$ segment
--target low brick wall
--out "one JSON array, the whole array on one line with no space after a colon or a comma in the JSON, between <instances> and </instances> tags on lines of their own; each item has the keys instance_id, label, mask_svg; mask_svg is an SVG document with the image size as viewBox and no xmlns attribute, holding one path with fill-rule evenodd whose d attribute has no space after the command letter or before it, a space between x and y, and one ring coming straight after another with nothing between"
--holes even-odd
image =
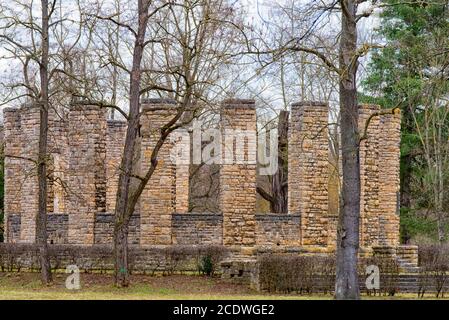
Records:
<instances>
[{"instance_id":1,"label":"low brick wall","mask_svg":"<svg viewBox=\"0 0 449 320\"><path fill-rule=\"evenodd\" d=\"M223 242L223 215L219 213L178 213L172 215L172 244L189 245L221 245ZM299 246L301 234L300 215L278 214L255 214L256 232L256 246ZM53 213L48 215L47 228L49 244L68 244L68 214ZM95 216L94 239L95 244L111 244L113 237L114 214L110 213L97 213ZM21 216L18 214L10 214L8 218L8 222L7 228L11 242L19 242L20 234ZM140 245L140 215L136 214L131 217L129 228L129 243L133 245Z\"/></svg>"},{"instance_id":2,"label":"low brick wall","mask_svg":"<svg viewBox=\"0 0 449 320\"><path fill-rule=\"evenodd\" d=\"M97 213L95 216L95 221L94 236L95 244L108 244L112 243L113 239L114 219L114 214L108 213ZM128 232L128 240L129 244L134 245L139 245L140 241L140 214L133 214L130 220Z\"/></svg>"},{"instance_id":3,"label":"low brick wall","mask_svg":"<svg viewBox=\"0 0 449 320\"><path fill-rule=\"evenodd\" d=\"M223 240L223 234L222 230L223 226L223 218L222 214L206 213L189 213L185 214L172 214L172 240L173 244L186 244L197 245L222 244Z\"/></svg>"},{"instance_id":4,"label":"low brick wall","mask_svg":"<svg viewBox=\"0 0 449 320\"><path fill-rule=\"evenodd\" d=\"M301 239L301 228L300 221L301 217L300 215L286 214L258 214L255 216L256 222L256 241L257 245L264 246L276 245L281 246L287 245L291 246L300 245Z\"/></svg>"},{"instance_id":5,"label":"low brick wall","mask_svg":"<svg viewBox=\"0 0 449 320\"><path fill-rule=\"evenodd\" d=\"M68 214L49 214L47 217L47 227L48 241L52 244L62 244L67 243L68 237Z\"/></svg>"},{"instance_id":6,"label":"low brick wall","mask_svg":"<svg viewBox=\"0 0 449 320\"><path fill-rule=\"evenodd\" d=\"M7 218L7 222L6 231L7 233L6 238L11 242L15 242L19 240L20 238L21 222L21 218L20 214L9 214Z\"/></svg>"},{"instance_id":7,"label":"low brick wall","mask_svg":"<svg viewBox=\"0 0 449 320\"><path fill-rule=\"evenodd\" d=\"M68 233L69 221L68 214L60 214L56 213L47 215L47 222L48 242L51 244L68 244ZM95 217L94 238L95 244L111 244L113 237L114 215L110 213L97 213ZM131 218L129 226L129 244L138 246L140 237L140 218L139 214L135 214ZM9 238L16 241L13 242L18 242L20 235L20 227L21 219L20 215L10 215L8 221L8 232L13 236Z\"/></svg>"}]
</instances>

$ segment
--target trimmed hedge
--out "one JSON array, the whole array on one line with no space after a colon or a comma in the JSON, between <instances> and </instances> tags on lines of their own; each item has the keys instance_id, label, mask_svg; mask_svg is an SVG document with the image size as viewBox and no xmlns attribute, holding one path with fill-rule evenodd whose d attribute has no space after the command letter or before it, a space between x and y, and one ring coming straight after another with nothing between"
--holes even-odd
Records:
<instances>
[{"instance_id":1,"label":"trimmed hedge","mask_svg":"<svg viewBox=\"0 0 449 320\"><path fill-rule=\"evenodd\" d=\"M335 257L330 255L301 255L273 254L260 257L258 263L258 274L259 288L263 291L282 293L315 294L333 294L335 285ZM359 276L361 289L371 295L379 294L390 295L396 294L399 290L399 267L395 260L384 257L360 258L359 269ZM367 290L365 287L365 270L368 265L375 265L379 267L380 271L380 290Z\"/></svg>"}]
</instances>

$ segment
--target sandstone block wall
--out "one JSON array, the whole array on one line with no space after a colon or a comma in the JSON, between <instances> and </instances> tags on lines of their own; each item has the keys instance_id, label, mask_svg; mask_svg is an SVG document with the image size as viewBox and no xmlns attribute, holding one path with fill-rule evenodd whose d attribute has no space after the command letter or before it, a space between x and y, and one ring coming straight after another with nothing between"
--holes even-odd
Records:
<instances>
[{"instance_id":1,"label":"sandstone block wall","mask_svg":"<svg viewBox=\"0 0 449 320\"><path fill-rule=\"evenodd\" d=\"M22 162L22 169L21 196L20 200L21 204L21 227L20 242L31 243L35 241L36 232L35 217L38 210L38 190L37 167L37 161L39 137L40 105L34 104L25 106L21 108L21 124L20 126L22 142L22 153L34 161L26 160Z\"/></svg>"},{"instance_id":2,"label":"sandstone block wall","mask_svg":"<svg viewBox=\"0 0 449 320\"><path fill-rule=\"evenodd\" d=\"M175 166L175 211L179 213L185 213L189 211L189 181L190 169L189 171L190 165L182 163L176 163ZM189 145L185 146L189 151ZM183 143L182 141L177 143Z\"/></svg>"},{"instance_id":3,"label":"sandstone block wall","mask_svg":"<svg viewBox=\"0 0 449 320\"><path fill-rule=\"evenodd\" d=\"M4 236L5 242L11 243L15 243L19 242L21 229L21 217L20 213L8 213L10 214L5 214L4 225Z\"/></svg>"},{"instance_id":4,"label":"sandstone block wall","mask_svg":"<svg viewBox=\"0 0 449 320\"><path fill-rule=\"evenodd\" d=\"M106 206L106 168L105 164L106 152L106 109L79 103L71 106L69 113L69 127L68 131L69 141L69 160L68 181L69 200L68 207L69 219L68 242L74 244L81 244L88 245L94 243L94 237L95 215L99 212L105 212Z\"/></svg>"},{"instance_id":5,"label":"sandstone block wall","mask_svg":"<svg viewBox=\"0 0 449 320\"><path fill-rule=\"evenodd\" d=\"M360 244L363 248L379 244L379 216L381 213L379 210L380 201L379 196L379 170L383 170L379 166L379 127L380 117L375 115L380 111L380 107L376 105L359 105L359 129L360 135L366 137L361 141L360 148L360 166L361 188L360 219Z\"/></svg>"},{"instance_id":6,"label":"sandstone block wall","mask_svg":"<svg viewBox=\"0 0 449 320\"><path fill-rule=\"evenodd\" d=\"M193 213L181 214L177 213L172 215L172 234L173 244L188 245L219 245L223 244L222 232L223 224L223 216L220 214L208 213Z\"/></svg>"},{"instance_id":7,"label":"sandstone block wall","mask_svg":"<svg viewBox=\"0 0 449 320\"><path fill-rule=\"evenodd\" d=\"M335 219L328 214L329 163L328 158L328 113L326 104L307 102L293 104L289 132L289 215L256 215L256 138L256 113L254 100L226 100L221 107L222 152L221 157L223 161L220 172L220 203L222 214L188 214L189 165L174 163L170 156L174 142L168 138L157 156L158 165L140 200L131 222L129 243L143 245L200 244L207 243L235 247L246 253L252 252L254 246L301 246L307 248L329 248L335 245ZM88 245L112 242L113 218L119 170L126 129L126 122L106 120L106 109L77 102L65 113L51 112L49 135L49 180L48 221L49 243ZM399 175L400 114L382 111L383 115L371 118L366 137L362 142L360 150L361 170L361 245L366 248L378 245L395 247L399 242L399 216L398 211ZM4 112L5 148L5 233L7 242L34 242L38 192L36 164L39 126L39 105L30 105L17 109L6 108ZM171 100L152 99L142 102L141 134L137 148L138 167L142 174L149 168L152 149L160 136L160 128L176 115L176 102ZM365 105L360 107L360 125L362 129L366 120L379 110L377 106ZM246 136L243 140L235 139L237 133Z\"/></svg>"},{"instance_id":8,"label":"sandstone block wall","mask_svg":"<svg viewBox=\"0 0 449 320\"><path fill-rule=\"evenodd\" d=\"M118 186L118 180L120 172L120 167L126 135L127 125L127 121L113 120L107 120L106 151L106 212L115 212L116 194Z\"/></svg>"},{"instance_id":9,"label":"sandstone block wall","mask_svg":"<svg viewBox=\"0 0 449 320\"><path fill-rule=\"evenodd\" d=\"M235 143L225 143L233 140L229 138L230 130L241 130L245 131L256 132L256 117L255 102L252 100L228 100L223 102L221 112L222 148L222 156L223 162L220 173L220 205L223 215L223 243L227 246L236 246L249 247L254 246L256 241L255 234L256 181L256 146L251 143L250 139L245 139L243 156L246 162L238 162L236 158L236 151L240 151ZM233 153L234 157L230 157Z\"/></svg>"},{"instance_id":10,"label":"sandstone block wall","mask_svg":"<svg viewBox=\"0 0 449 320\"><path fill-rule=\"evenodd\" d=\"M361 182L361 221L360 225L361 245L367 247L382 245L395 246L399 243L399 197L400 179L399 175L400 169L400 112L395 113L391 110L381 110L379 106L373 105L360 105L359 110L359 127L360 135L366 138L361 141L360 152Z\"/></svg>"},{"instance_id":11,"label":"sandstone block wall","mask_svg":"<svg viewBox=\"0 0 449 320\"><path fill-rule=\"evenodd\" d=\"M223 215L219 213L174 213L171 218L172 240L172 245L223 245ZM300 245L300 215L278 214L255 214L255 231L256 245L266 248L273 247L280 248L286 246L295 247ZM47 224L47 228L49 243L56 244L69 244L68 236L69 226L69 214L49 214ZM112 240L114 221L114 215L110 213L97 213L95 216L95 223L94 232L95 244L111 244ZM136 214L131 217L129 229L129 244L136 245L140 245L140 216ZM8 218L8 231L16 237L20 235L20 215L16 214L11 214Z\"/></svg>"},{"instance_id":12,"label":"sandstone block wall","mask_svg":"<svg viewBox=\"0 0 449 320\"><path fill-rule=\"evenodd\" d=\"M69 216L66 214L49 214L47 218L47 228L48 242L52 244L68 244Z\"/></svg>"},{"instance_id":13,"label":"sandstone block wall","mask_svg":"<svg viewBox=\"0 0 449 320\"><path fill-rule=\"evenodd\" d=\"M150 180L142 193L140 200L141 234L140 241L141 245L171 244L171 216L175 212L176 200L176 182L175 178L176 172L176 166L172 162L170 158L171 144L167 139L158 154L157 161L157 166ZM176 102L172 100L149 99L142 104L141 131L141 174L144 175L150 167L151 161L151 154L161 135L161 128L172 119L176 114Z\"/></svg>"},{"instance_id":14,"label":"sandstone block wall","mask_svg":"<svg viewBox=\"0 0 449 320\"><path fill-rule=\"evenodd\" d=\"M4 185L4 201L5 223L5 242L18 242L20 239L20 224L14 222L17 221L20 223L21 207L21 184L23 179L22 162L24 160L15 157L23 156L22 149L22 142L20 128L21 121L20 116L20 110L13 108L4 108L4 150L6 157L5 156ZM12 225L18 225L19 230L13 230Z\"/></svg>"},{"instance_id":15,"label":"sandstone block wall","mask_svg":"<svg viewBox=\"0 0 449 320\"><path fill-rule=\"evenodd\" d=\"M305 246L313 246L326 247L328 243L328 199L329 165L328 116L328 108L326 104L314 102L300 102L292 105L289 129L288 154L289 159L288 166L288 188L289 210L290 214L301 214L301 243Z\"/></svg>"},{"instance_id":16,"label":"sandstone block wall","mask_svg":"<svg viewBox=\"0 0 449 320\"><path fill-rule=\"evenodd\" d=\"M380 227L379 239L379 243L396 246L399 242L399 202L400 180L400 158L401 116L398 108L396 112L382 115L380 118L379 129L380 127L379 138L379 168L381 168L379 172L379 229Z\"/></svg>"},{"instance_id":17,"label":"sandstone block wall","mask_svg":"<svg viewBox=\"0 0 449 320\"><path fill-rule=\"evenodd\" d=\"M95 239L95 244L111 244L113 241L114 219L114 214L108 213L97 213L95 217L95 227L94 231ZM133 214L130 219L128 231L128 243L132 245L139 245L140 241L140 215L136 214Z\"/></svg>"},{"instance_id":18,"label":"sandstone block wall","mask_svg":"<svg viewBox=\"0 0 449 320\"><path fill-rule=\"evenodd\" d=\"M301 215L287 214L256 214L255 218L256 220L256 243L260 246L301 246L300 230L301 226Z\"/></svg>"},{"instance_id":19,"label":"sandstone block wall","mask_svg":"<svg viewBox=\"0 0 449 320\"><path fill-rule=\"evenodd\" d=\"M30 104L17 109L4 109L5 142L5 194L6 240L10 242L18 242L31 243L35 241L35 216L38 210L38 198L37 163L39 131L40 107L38 104ZM8 227L12 225L8 222L8 218L14 214L19 216L14 219L20 219L20 232L9 232Z\"/></svg>"},{"instance_id":20,"label":"sandstone block wall","mask_svg":"<svg viewBox=\"0 0 449 320\"><path fill-rule=\"evenodd\" d=\"M65 187L65 183L68 177L66 176L69 168L68 160L69 158L68 135L68 115L66 111L62 109L58 110L50 109L49 112L48 148L49 157L47 170L49 178L47 181L48 194L47 205L47 213L61 214L66 212L67 195L67 191Z\"/></svg>"}]
</instances>

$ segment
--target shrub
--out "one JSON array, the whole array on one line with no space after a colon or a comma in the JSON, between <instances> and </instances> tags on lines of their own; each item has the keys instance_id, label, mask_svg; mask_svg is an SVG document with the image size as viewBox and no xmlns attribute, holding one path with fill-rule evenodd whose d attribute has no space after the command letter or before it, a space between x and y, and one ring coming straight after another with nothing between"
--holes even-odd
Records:
<instances>
[{"instance_id":1,"label":"shrub","mask_svg":"<svg viewBox=\"0 0 449 320\"><path fill-rule=\"evenodd\" d=\"M420 274L418 296L422 297L429 288L432 287L435 289L437 299L444 296L449 275L449 245L433 244L425 244L419 246L418 258L420 269Z\"/></svg>"},{"instance_id":2,"label":"shrub","mask_svg":"<svg viewBox=\"0 0 449 320\"><path fill-rule=\"evenodd\" d=\"M380 279L380 286L379 290L373 289L368 289L365 287L363 287L368 295L377 295L375 294L393 296L399 292L399 275L400 271L398 263L394 257L386 255L381 255L368 258L364 258L360 260L359 267L360 267L359 272L361 280L365 277L366 269L369 265L374 265L379 267Z\"/></svg>"},{"instance_id":3,"label":"shrub","mask_svg":"<svg viewBox=\"0 0 449 320\"><path fill-rule=\"evenodd\" d=\"M197 254L197 258L198 270L200 274L205 274L209 276L214 276L218 265L224 258L228 253L228 249L222 246L214 245L209 245L211 246L199 247Z\"/></svg>"},{"instance_id":4,"label":"shrub","mask_svg":"<svg viewBox=\"0 0 449 320\"><path fill-rule=\"evenodd\" d=\"M201 262L199 266L199 270L201 274L204 274L208 276L212 276L214 272L214 264L213 264L211 256L207 255L201 258Z\"/></svg>"},{"instance_id":5,"label":"shrub","mask_svg":"<svg viewBox=\"0 0 449 320\"><path fill-rule=\"evenodd\" d=\"M311 256L301 255L265 255L259 258L259 283L261 290L265 290L270 292L291 293L307 294L316 293L330 293L334 291L335 275L335 258L332 256L321 256L315 255Z\"/></svg>"}]
</instances>

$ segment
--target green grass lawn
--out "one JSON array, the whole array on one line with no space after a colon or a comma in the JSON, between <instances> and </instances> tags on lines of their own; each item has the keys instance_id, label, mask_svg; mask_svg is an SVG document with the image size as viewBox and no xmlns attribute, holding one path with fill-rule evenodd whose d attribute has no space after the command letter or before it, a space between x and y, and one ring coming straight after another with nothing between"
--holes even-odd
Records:
<instances>
[{"instance_id":1,"label":"green grass lawn","mask_svg":"<svg viewBox=\"0 0 449 320\"><path fill-rule=\"evenodd\" d=\"M276 295L260 293L251 289L246 286L233 283L217 278L212 278L194 275L151 276L137 275L131 276L131 286L127 288L117 288L112 285L112 276L103 274L81 274L81 290L69 290L65 288L66 274L60 273L54 274L54 283L50 286L42 286L39 280L39 275L35 273L21 273L0 273L0 300L15 299L36 300L40 299L57 300L91 300L95 299L104 300L118 300L122 299L141 300L176 299L182 300L199 299L232 299L236 300L245 299L299 299L303 300L318 299L332 299L332 295L315 295L311 296L301 295ZM416 299L417 295L409 294L392 297L363 297L370 299ZM433 298L432 295L425 298Z\"/></svg>"},{"instance_id":2,"label":"green grass lawn","mask_svg":"<svg viewBox=\"0 0 449 320\"><path fill-rule=\"evenodd\" d=\"M69 290L65 288L66 274L54 274L54 282L50 287L42 286L37 273L0 273L0 299L28 299L49 299L53 300L62 299L91 299L110 300L131 299L138 300L177 299L181 300L198 299L311 299L312 297L293 295L276 295L262 294L250 289L246 286L236 284L217 278L189 275L152 276L135 275L131 277L131 286L127 288L117 288L112 285L112 276L101 274L81 274L81 290ZM330 299L330 295L313 298Z\"/></svg>"}]
</instances>

